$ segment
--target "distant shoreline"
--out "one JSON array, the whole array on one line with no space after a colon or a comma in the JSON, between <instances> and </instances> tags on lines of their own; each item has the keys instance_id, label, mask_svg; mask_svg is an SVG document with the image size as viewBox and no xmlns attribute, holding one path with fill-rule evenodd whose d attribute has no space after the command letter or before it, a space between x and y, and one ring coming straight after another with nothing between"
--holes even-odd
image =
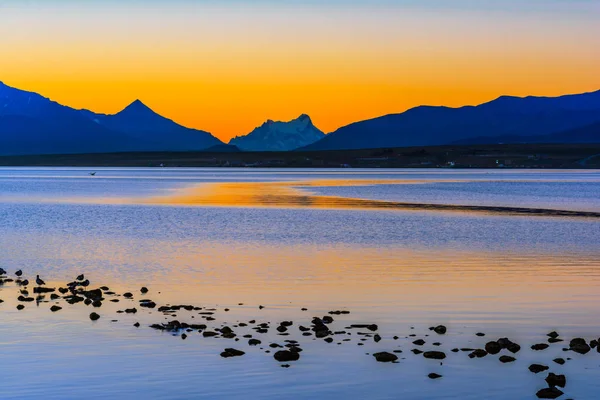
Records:
<instances>
[{"instance_id":1,"label":"distant shoreline","mask_svg":"<svg viewBox=\"0 0 600 400\"><path fill-rule=\"evenodd\" d=\"M600 169L600 144L503 144L498 145L465 145L427 146L379 149L315 151L267 152L157 152L111 153L44 155L0 156L0 166L75 167L232 167L263 168L412 168L419 169L444 168L515 169L519 168L536 169Z\"/></svg>"}]
</instances>

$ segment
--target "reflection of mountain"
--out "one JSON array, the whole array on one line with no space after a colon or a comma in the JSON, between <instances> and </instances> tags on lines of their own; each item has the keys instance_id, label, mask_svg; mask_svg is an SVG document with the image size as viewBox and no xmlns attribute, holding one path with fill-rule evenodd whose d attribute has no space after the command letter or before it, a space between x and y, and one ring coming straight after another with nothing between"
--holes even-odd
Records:
<instances>
[{"instance_id":1,"label":"reflection of mountain","mask_svg":"<svg viewBox=\"0 0 600 400\"><path fill-rule=\"evenodd\" d=\"M314 144L308 146L303 150L352 149L436 145L453 143L459 141L467 144L469 138L476 138L481 143L481 138L503 136L517 136L530 137L535 141L535 136L548 135L586 126L600 121L600 90L598 92L552 98L532 97L523 98L511 97L501 97L494 101L477 106L470 106L459 108L420 106L399 114L390 115L355 123L339 129Z\"/></svg>"},{"instance_id":2,"label":"reflection of mountain","mask_svg":"<svg viewBox=\"0 0 600 400\"><path fill-rule=\"evenodd\" d=\"M86 110L79 111L56 103L35 93L18 90L0 83L0 155L118 152L125 151L179 151L200 150L223 143L208 133L183 127L155 113L138 100L119 113L114 115L96 114Z\"/></svg>"},{"instance_id":3,"label":"reflection of mountain","mask_svg":"<svg viewBox=\"0 0 600 400\"><path fill-rule=\"evenodd\" d=\"M277 122L269 120L259 127L247 135L234 138L229 142L243 150L250 151L283 151L292 150L309 145L325 137L324 133L314 126L308 115L302 115L298 118L288 122Z\"/></svg>"}]
</instances>

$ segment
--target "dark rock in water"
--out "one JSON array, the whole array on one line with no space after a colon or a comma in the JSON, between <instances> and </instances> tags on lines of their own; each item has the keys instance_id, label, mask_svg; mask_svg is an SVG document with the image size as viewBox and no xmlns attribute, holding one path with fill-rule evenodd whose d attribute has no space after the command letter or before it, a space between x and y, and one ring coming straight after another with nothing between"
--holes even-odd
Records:
<instances>
[{"instance_id":1,"label":"dark rock in water","mask_svg":"<svg viewBox=\"0 0 600 400\"><path fill-rule=\"evenodd\" d=\"M580 354L587 354L590 350L591 352L591 348L584 339L578 338L571 340L570 345L570 350Z\"/></svg>"},{"instance_id":2,"label":"dark rock in water","mask_svg":"<svg viewBox=\"0 0 600 400\"><path fill-rule=\"evenodd\" d=\"M499 360L500 362L505 363L510 363L515 361L517 360L513 357L505 355L504 355L499 358Z\"/></svg>"},{"instance_id":3,"label":"dark rock in water","mask_svg":"<svg viewBox=\"0 0 600 400\"><path fill-rule=\"evenodd\" d=\"M366 329L367 329L374 332L378 330L378 326L375 324L354 324L349 326L351 327L349 328Z\"/></svg>"},{"instance_id":4,"label":"dark rock in water","mask_svg":"<svg viewBox=\"0 0 600 400\"><path fill-rule=\"evenodd\" d=\"M54 293L53 292L50 296L51 301L52 300L56 300L60 298L60 296Z\"/></svg>"},{"instance_id":5,"label":"dark rock in water","mask_svg":"<svg viewBox=\"0 0 600 400\"><path fill-rule=\"evenodd\" d=\"M476 333L476 336L480 337L484 337L486 335L483 333Z\"/></svg>"},{"instance_id":6,"label":"dark rock in water","mask_svg":"<svg viewBox=\"0 0 600 400\"><path fill-rule=\"evenodd\" d=\"M559 334L555 331L552 332L546 335L549 337L555 339L559 337Z\"/></svg>"},{"instance_id":7,"label":"dark rock in water","mask_svg":"<svg viewBox=\"0 0 600 400\"><path fill-rule=\"evenodd\" d=\"M412 349L411 351L416 355L424 354L422 353L424 352L418 349Z\"/></svg>"},{"instance_id":8,"label":"dark rock in water","mask_svg":"<svg viewBox=\"0 0 600 400\"><path fill-rule=\"evenodd\" d=\"M324 316L322 319L323 323L326 324L330 324L334 322L334 319L330 316Z\"/></svg>"},{"instance_id":9,"label":"dark rock in water","mask_svg":"<svg viewBox=\"0 0 600 400\"><path fill-rule=\"evenodd\" d=\"M204 331L203 333L203 337L213 337L219 335L215 332L211 331Z\"/></svg>"},{"instance_id":10,"label":"dark rock in water","mask_svg":"<svg viewBox=\"0 0 600 400\"><path fill-rule=\"evenodd\" d=\"M62 309L62 307L55 305L54 305L49 309L53 312L56 312Z\"/></svg>"},{"instance_id":11,"label":"dark rock in water","mask_svg":"<svg viewBox=\"0 0 600 400\"><path fill-rule=\"evenodd\" d=\"M88 298L87 297L84 301L85 306L86 305L90 305L92 304L92 300Z\"/></svg>"},{"instance_id":12,"label":"dark rock in water","mask_svg":"<svg viewBox=\"0 0 600 400\"><path fill-rule=\"evenodd\" d=\"M99 319L100 317L100 315L94 312L92 312L89 317L92 321L95 321Z\"/></svg>"},{"instance_id":13,"label":"dark rock in water","mask_svg":"<svg viewBox=\"0 0 600 400\"><path fill-rule=\"evenodd\" d=\"M554 387L550 388L546 388L541 390L536 393L537 397L541 399L555 399L563 395L564 393L558 389Z\"/></svg>"},{"instance_id":14,"label":"dark rock in water","mask_svg":"<svg viewBox=\"0 0 600 400\"><path fill-rule=\"evenodd\" d=\"M92 302L92 306L96 308L98 308L102 306L102 302L98 300L96 300Z\"/></svg>"},{"instance_id":15,"label":"dark rock in water","mask_svg":"<svg viewBox=\"0 0 600 400\"><path fill-rule=\"evenodd\" d=\"M77 303L82 302L85 300L83 297L75 295L70 295L64 297L67 302L68 303L72 305Z\"/></svg>"},{"instance_id":16,"label":"dark rock in water","mask_svg":"<svg viewBox=\"0 0 600 400\"><path fill-rule=\"evenodd\" d=\"M554 387L558 386L562 388L566 387L566 379L565 375L557 375L553 373L549 373L548 377L545 380L548 384L550 387Z\"/></svg>"},{"instance_id":17,"label":"dark rock in water","mask_svg":"<svg viewBox=\"0 0 600 400\"><path fill-rule=\"evenodd\" d=\"M536 344L531 346L531 349L535 351L541 351L546 349L550 346L548 344L544 343L539 343L541 344Z\"/></svg>"},{"instance_id":18,"label":"dark rock in water","mask_svg":"<svg viewBox=\"0 0 600 400\"><path fill-rule=\"evenodd\" d=\"M443 335L447 332L447 328L444 325L441 325L434 327L432 330L438 334Z\"/></svg>"},{"instance_id":19,"label":"dark rock in water","mask_svg":"<svg viewBox=\"0 0 600 400\"><path fill-rule=\"evenodd\" d=\"M543 365L537 364L533 364L529 366L530 373L531 372L537 374L541 372L547 371L550 368L548 367Z\"/></svg>"},{"instance_id":20,"label":"dark rock in water","mask_svg":"<svg viewBox=\"0 0 600 400\"><path fill-rule=\"evenodd\" d=\"M328 343L332 343L333 342L333 338L329 337L327 338L325 338L324 341Z\"/></svg>"},{"instance_id":21,"label":"dark rock in water","mask_svg":"<svg viewBox=\"0 0 600 400\"><path fill-rule=\"evenodd\" d=\"M149 308L154 308L156 307L156 303L152 301L148 301L146 302L142 302L140 303L140 307Z\"/></svg>"},{"instance_id":22,"label":"dark rock in water","mask_svg":"<svg viewBox=\"0 0 600 400\"><path fill-rule=\"evenodd\" d=\"M472 352L476 350L472 348L471 348L461 348L460 351L465 352Z\"/></svg>"},{"instance_id":23,"label":"dark rock in water","mask_svg":"<svg viewBox=\"0 0 600 400\"><path fill-rule=\"evenodd\" d=\"M148 288L144 287L143 286L140 290L141 293L144 294L148 293L149 289L148 291Z\"/></svg>"},{"instance_id":24,"label":"dark rock in water","mask_svg":"<svg viewBox=\"0 0 600 400\"><path fill-rule=\"evenodd\" d=\"M16 306L17 310L22 310L26 307L24 305L20 304Z\"/></svg>"},{"instance_id":25,"label":"dark rock in water","mask_svg":"<svg viewBox=\"0 0 600 400\"><path fill-rule=\"evenodd\" d=\"M220 357L226 358L242 356L246 353L244 352L236 349L230 348L226 348L220 355L222 356Z\"/></svg>"},{"instance_id":26,"label":"dark rock in water","mask_svg":"<svg viewBox=\"0 0 600 400\"><path fill-rule=\"evenodd\" d=\"M310 328L302 326L299 326L299 330L303 332L311 331L310 330Z\"/></svg>"},{"instance_id":27,"label":"dark rock in water","mask_svg":"<svg viewBox=\"0 0 600 400\"><path fill-rule=\"evenodd\" d=\"M548 342L552 344L556 343L563 342L563 339L555 338L550 338L549 337Z\"/></svg>"},{"instance_id":28,"label":"dark rock in water","mask_svg":"<svg viewBox=\"0 0 600 400\"><path fill-rule=\"evenodd\" d=\"M137 322L134 324L132 325L137 328L140 327L140 323L138 322Z\"/></svg>"},{"instance_id":29,"label":"dark rock in water","mask_svg":"<svg viewBox=\"0 0 600 400\"><path fill-rule=\"evenodd\" d=\"M181 336L181 339L184 340L187 338L187 334L183 333Z\"/></svg>"},{"instance_id":30,"label":"dark rock in water","mask_svg":"<svg viewBox=\"0 0 600 400\"><path fill-rule=\"evenodd\" d=\"M373 355L378 362L394 362L398 360L398 356L392 353L386 352L380 352L373 354Z\"/></svg>"},{"instance_id":31,"label":"dark rock in water","mask_svg":"<svg viewBox=\"0 0 600 400\"><path fill-rule=\"evenodd\" d=\"M521 347L519 344L513 343L509 345L506 348L508 351L514 354L518 353L521 349Z\"/></svg>"},{"instance_id":32,"label":"dark rock in water","mask_svg":"<svg viewBox=\"0 0 600 400\"><path fill-rule=\"evenodd\" d=\"M460 350L461 349L455 348L451 350L453 353L458 353Z\"/></svg>"},{"instance_id":33,"label":"dark rock in water","mask_svg":"<svg viewBox=\"0 0 600 400\"><path fill-rule=\"evenodd\" d=\"M21 296L18 297L18 301L25 302L31 302L35 301L35 299L30 297L25 297L21 295Z\"/></svg>"},{"instance_id":34,"label":"dark rock in water","mask_svg":"<svg viewBox=\"0 0 600 400\"><path fill-rule=\"evenodd\" d=\"M278 326L276 329L277 331L281 333L286 332L288 331L287 327L283 326Z\"/></svg>"},{"instance_id":35,"label":"dark rock in water","mask_svg":"<svg viewBox=\"0 0 600 400\"><path fill-rule=\"evenodd\" d=\"M127 292L123 294L123 297L128 298L132 298L133 296L133 294L129 292Z\"/></svg>"},{"instance_id":36,"label":"dark rock in water","mask_svg":"<svg viewBox=\"0 0 600 400\"><path fill-rule=\"evenodd\" d=\"M495 341L490 341L492 342L488 342L485 346L485 350L490 354L495 355L499 353L502 349L502 347L499 343Z\"/></svg>"},{"instance_id":37,"label":"dark rock in water","mask_svg":"<svg viewBox=\"0 0 600 400\"><path fill-rule=\"evenodd\" d=\"M379 334L375 334L377 335L374 335L374 341L377 343L381 341L382 339L380 335Z\"/></svg>"},{"instance_id":38,"label":"dark rock in water","mask_svg":"<svg viewBox=\"0 0 600 400\"><path fill-rule=\"evenodd\" d=\"M129 309L124 309L125 313L132 314L133 314L137 313L137 309L136 308L133 308Z\"/></svg>"},{"instance_id":39,"label":"dark rock in water","mask_svg":"<svg viewBox=\"0 0 600 400\"><path fill-rule=\"evenodd\" d=\"M442 345L443 344L439 342L435 342L431 344L434 346L437 346L438 347Z\"/></svg>"},{"instance_id":40,"label":"dark rock in water","mask_svg":"<svg viewBox=\"0 0 600 400\"><path fill-rule=\"evenodd\" d=\"M256 339L250 339L248 342L249 345L252 346L256 346L261 344L262 342L260 340Z\"/></svg>"},{"instance_id":41,"label":"dark rock in water","mask_svg":"<svg viewBox=\"0 0 600 400\"><path fill-rule=\"evenodd\" d=\"M560 358L555 358L557 359L552 360L556 363L560 365L563 365L567 362L564 359Z\"/></svg>"},{"instance_id":42,"label":"dark rock in water","mask_svg":"<svg viewBox=\"0 0 600 400\"><path fill-rule=\"evenodd\" d=\"M298 352L294 352L289 350L280 350L275 353L274 356L275 359L280 362L285 362L298 361L300 357L300 355Z\"/></svg>"},{"instance_id":43,"label":"dark rock in water","mask_svg":"<svg viewBox=\"0 0 600 400\"><path fill-rule=\"evenodd\" d=\"M34 287L33 292L34 293L41 294L54 292L57 289L53 288L39 287Z\"/></svg>"},{"instance_id":44,"label":"dark rock in water","mask_svg":"<svg viewBox=\"0 0 600 400\"><path fill-rule=\"evenodd\" d=\"M433 380L437 379L442 378L442 375L441 375L434 373L430 373L428 376L429 378Z\"/></svg>"},{"instance_id":45,"label":"dark rock in water","mask_svg":"<svg viewBox=\"0 0 600 400\"><path fill-rule=\"evenodd\" d=\"M101 290L99 289L93 289L95 290L84 291L80 293L80 294L89 299L94 300L102 300L103 298L103 294Z\"/></svg>"},{"instance_id":46,"label":"dark rock in water","mask_svg":"<svg viewBox=\"0 0 600 400\"><path fill-rule=\"evenodd\" d=\"M339 311L330 311L329 314L335 315L350 314L350 311L341 311L337 310ZM301 309L304 311L306 311L306 309Z\"/></svg>"},{"instance_id":47,"label":"dark rock in water","mask_svg":"<svg viewBox=\"0 0 600 400\"><path fill-rule=\"evenodd\" d=\"M280 324L280 326L283 326L288 327L293 326L293 322L291 321L282 321Z\"/></svg>"},{"instance_id":48,"label":"dark rock in water","mask_svg":"<svg viewBox=\"0 0 600 400\"><path fill-rule=\"evenodd\" d=\"M268 345L270 346L268 347L275 348L280 348L284 347L276 343L272 343Z\"/></svg>"},{"instance_id":49,"label":"dark rock in water","mask_svg":"<svg viewBox=\"0 0 600 400\"><path fill-rule=\"evenodd\" d=\"M413 341L413 344L420 346L424 345L426 342L423 340L422 339L418 339L418 340Z\"/></svg>"},{"instance_id":50,"label":"dark rock in water","mask_svg":"<svg viewBox=\"0 0 600 400\"><path fill-rule=\"evenodd\" d=\"M469 353L469 358L482 358L487 356L488 355L487 351L486 351L482 349L477 349L470 354Z\"/></svg>"},{"instance_id":51,"label":"dark rock in water","mask_svg":"<svg viewBox=\"0 0 600 400\"><path fill-rule=\"evenodd\" d=\"M590 343L590 347L593 349L598 347L599 341L597 340L592 340Z\"/></svg>"},{"instance_id":52,"label":"dark rock in water","mask_svg":"<svg viewBox=\"0 0 600 400\"><path fill-rule=\"evenodd\" d=\"M446 358L446 354L444 352L436 351L428 351L423 354L424 358L430 359L441 360L445 359Z\"/></svg>"},{"instance_id":53,"label":"dark rock in water","mask_svg":"<svg viewBox=\"0 0 600 400\"><path fill-rule=\"evenodd\" d=\"M62 288L62 287L57 290L62 294L66 294L69 290L68 288Z\"/></svg>"}]
</instances>

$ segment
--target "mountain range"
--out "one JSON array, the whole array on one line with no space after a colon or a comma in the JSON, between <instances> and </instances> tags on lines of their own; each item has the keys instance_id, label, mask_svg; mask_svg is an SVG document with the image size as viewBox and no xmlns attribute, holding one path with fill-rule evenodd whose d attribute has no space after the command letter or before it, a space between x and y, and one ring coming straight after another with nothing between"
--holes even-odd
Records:
<instances>
[{"instance_id":1,"label":"mountain range","mask_svg":"<svg viewBox=\"0 0 600 400\"><path fill-rule=\"evenodd\" d=\"M294 150L311 144L325 137L324 133L313 125L311 118L304 114L296 119L288 122L275 121L269 120L259 127L255 129L247 135L233 138L228 144L236 146L243 151L285 151Z\"/></svg>"},{"instance_id":2,"label":"mountain range","mask_svg":"<svg viewBox=\"0 0 600 400\"><path fill-rule=\"evenodd\" d=\"M559 138L567 143L571 140L568 131L585 127L600 121L600 91L595 92L557 97L527 97L523 98L504 96L485 104L458 108L423 106L417 107L400 114L394 114L355 123L341 128L302 150L330 150L437 145L450 144L459 142L463 144L478 143L497 143L500 137L520 137L523 142L535 142L547 135L555 135L551 139Z\"/></svg>"},{"instance_id":3,"label":"mountain range","mask_svg":"<svg viewBox=\"0 0 600 400\"><path fill-rule=\"evenodd\" d=\"M559 97L528 97L522 98L505 96L481 105L456 108L433 106L420 106L399 114L393 114L351 124L326 135L314 125L310 117L304 114L289 122L268 121L248 134L234 138L226 145L208 132L185 127L156 113L138 99L115 115L100 114L87 110L77 110L57 103L36 93L24 91L0 83L0 155L55 154L158 151L278 151L301 150L333 150L459 144L534 143L600 143L600 91Z\"/></svg>"}]
</instances>

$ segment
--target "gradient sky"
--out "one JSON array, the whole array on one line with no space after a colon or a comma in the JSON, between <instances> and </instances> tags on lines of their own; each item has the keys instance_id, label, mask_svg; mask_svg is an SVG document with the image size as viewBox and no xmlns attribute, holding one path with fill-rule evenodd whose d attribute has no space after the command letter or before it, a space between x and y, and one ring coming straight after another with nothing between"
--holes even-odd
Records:
<instances>
[{"instance_id":1,"label":"gradient sky","mask_svg":"<svg viewBox=\"0 0 600 400\"><path fill-rule=\"evenodd\" d=\"M137 97L156 111L187 126L208 130L223 140L247 133L267 119L289 120L307 112L318 127L327 132L354 121L402 111L420 104L459 106L484 102L501 95L556 95L600 90L600 0L203 0L29 0L0 0L0 80L9 85L37 92L69 106L108 113L117 112Z\"/></svg>"}]
</instances>

